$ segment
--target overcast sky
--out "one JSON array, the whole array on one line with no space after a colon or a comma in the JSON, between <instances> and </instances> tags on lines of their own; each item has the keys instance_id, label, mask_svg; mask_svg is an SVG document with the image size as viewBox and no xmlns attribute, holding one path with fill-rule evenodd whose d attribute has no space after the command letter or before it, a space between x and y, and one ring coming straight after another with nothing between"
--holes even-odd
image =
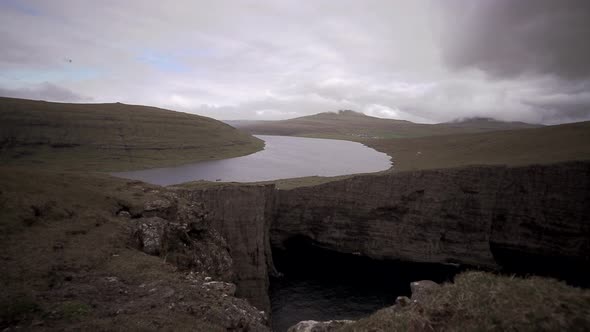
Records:
<instances>
[{"instance_id":1,"label":"overcast sky","mask_svg":"<svg viewBox=\"0 0 590 332\"><path fill-rule=\"evenodd\" d=\"M584 0L406 0L322 0L262 1L218 0L214 1L84 0L0 0L0 95L65 102L119 102L151 105L223 119L282 119L341 109L361 111L369 115L433 123L464 117L481 116L540 123L556 123L590 120L590 1Z\"/></svg>"}]
</instances>

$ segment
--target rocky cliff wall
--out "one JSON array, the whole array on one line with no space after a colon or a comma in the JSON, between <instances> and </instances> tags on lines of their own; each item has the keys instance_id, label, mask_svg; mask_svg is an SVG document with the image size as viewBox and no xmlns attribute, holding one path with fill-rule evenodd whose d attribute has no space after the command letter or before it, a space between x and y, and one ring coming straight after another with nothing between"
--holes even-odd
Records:
<instances>
[{"instance_id":1,"label":"rocky cliff wall","mask_svg":"<svg viewBox=\"0 0 590 332\"><path fill-rule=\"evenodd\" d=\"M202 189L182 190L179 194L192 202L198 202L202 205L207 223L220 233L227 243L233 263L234 281L237 286L236 296L247 299L260 310L264 310L268 314L270 310L270 303L267 290L269 283L268 276L274 269L270 248L269 235L271 218L274 207L274 186L270 185L262 186L245 186L221 185Z\"/></svg>"},{"instance_id":2,"label":"rocky cliff wall","mask_svg":"<svg viewBox=\"0 0 590 332\"><path fill-rule=\"evenodd\" d=\"M359 176L316 186L278 191L274 218L271 229L272 246L282 247L289 238L298 235L308 237L318 246L341 252L359 254L380 259L395 259L420 262L457 263L494 268L498 266L496 251L504 249L533 254L588 260L590 251L590 162L574 162L561 164L510 168L499 166L484 166Z\"/></svg>"}]
</instances>

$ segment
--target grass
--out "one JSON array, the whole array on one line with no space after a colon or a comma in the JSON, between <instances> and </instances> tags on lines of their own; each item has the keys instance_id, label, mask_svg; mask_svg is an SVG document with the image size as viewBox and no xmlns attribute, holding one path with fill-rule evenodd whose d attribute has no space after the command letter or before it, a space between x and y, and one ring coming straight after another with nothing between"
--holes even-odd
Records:
<instances>
[{"instance_id":1,"label":"grass","mask_svg":"<svg viewBox=\"0 0 590 332\"><path fill-rule=\"evenodd\" d=\"M368 140L363 143L392 157L395 171L458 167L468 165L499 164L514 166L534 164L542 164L578 160L590 160L590 122L575 123L537 128L469 134L452 135L398 139Z\"/></svg>"},{"instance_id":2,"label":"grass","mask_svg":"<svg viewBox=\"0 0 590 332\"><path fill-rule=\"evenodd\" d=\"M358 321L340 330L348 332L357 331L586 331L590 326L590 291L572 287L552 279L534 277L525 279L502 276L481 272L467 272L457 276L453 284L446 284L429 292L426 299L400 308L391 307L381 310L369 317Z\"/></svg>"},{"instance_id":3,"label":"grass","mask_svg":"<svg viewBox=\"0 0 590 332\"><path fill-rule=\"evenodd\" d=\"M204 160L228 158L249 154L262 149L264 144L261 140L221 122L209 118L151 107L120 104L70 104L7 98L0 98L0 164L62 170L93 171L118 171L176 165Z\"/></svg>"},{"instance_id":4,"label":"grass","mask_svg":"<svg viewBox=\"0 0 590 332\"><path fill-rule=\"evenodd\" d=\"M232 121L231 123L240 128L255 134L283 135L292 136L338 139L358 141L375 138L381 139L421 137L437 135L446 135L462 133L472 133L498 130L530 128L540 126L516 122L503 122L480 119L454 123L430 124L418 124L407 121L377 118L351 111L341 111L337 113L323 113L292 119L277 121Z\"/></svg>"},{"instance_id":5,"label":"grass","mask_svg":"<svg viewBox=\"0 0 590 332\"><path fill-rule=\"evenodd\" d=\"M83 318L91 313L92 309L88 304L78 301L66 301L60 305L57 309L57 313L67 320L77 320Z\"/></svg>"},{"instance_id":6,"label":"grass","mask_svg":"<svg viewBox=\"0 0 590 332\"><path fill-rule=\"evenodd\" d=\"M125 180L99 174L47 171L17 167L0 167L0 258L2 265L0 276L0 329L45 330L113 331L225 331L222 312L231 299L214 297L189 281L171 264L167 264L159 257L146 255L131 244L131 219L117 216L117 211L126 210L134 217L142 212L146 202L164 198L165 189L136 181ZM161 296L162 290L172 288L178 297L167 299ZM175 303L195 309L190 311L184 309L170 310L170 304ZM207 316L216 311L217 316Z\"/></svg>"}]
</instances>

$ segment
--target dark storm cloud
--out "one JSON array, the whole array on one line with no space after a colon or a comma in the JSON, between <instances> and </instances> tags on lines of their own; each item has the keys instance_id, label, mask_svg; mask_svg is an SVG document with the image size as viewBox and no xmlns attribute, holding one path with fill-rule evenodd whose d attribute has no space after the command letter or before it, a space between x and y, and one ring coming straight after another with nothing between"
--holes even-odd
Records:
<instances>
[{"instance_id":1,"label":"dark storm cloud","mask_svg":"<svg viewBox=\"0 0 590 332\"><path fill-rule=\"evenodd\" d=\"M586 120L590 119L590 12L590 1L582 0L517 0L472 1L458 0L442 4L442 22L440 26L442 59L449 68L459 73L469 69L483 70L490 82L521 82L526 91L519 96L520 107L513 110L520 112L527 110L538 121L545 123L555 123Z\"/></svg>"},{"instance_id":2,"label":"dark storm cloud","mask_svg":"<svg viewBox=\"0 0 590 332\"><path fill-rule=\"evenodd\" d=\"M443 34L443 55L445 62L454 68L478 68L496 77L509 78L524 74L546 74L565 79L585 79L590 77L590 0L512 0L464 1L446 2L446 30Z\"/></svg>"}]
</instances>

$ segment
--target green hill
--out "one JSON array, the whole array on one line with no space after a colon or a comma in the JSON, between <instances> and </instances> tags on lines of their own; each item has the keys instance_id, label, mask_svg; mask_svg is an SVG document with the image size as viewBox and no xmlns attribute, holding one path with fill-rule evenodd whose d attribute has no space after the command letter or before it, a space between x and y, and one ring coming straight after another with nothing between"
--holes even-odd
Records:
<instances>
[{"instance_id":1,"label":"green hill","mask_svg":"<svg viewBox=\"0 0 590 332\"><path fill-rule=\"evenodd\" d=\"M467 134L398 139L368 140L365 144L391 156L394 162L394 167L396 171L420 169L458 167L467 165L488 164L520 165L550 163L577 160L590 160L590 121L537 128Z\"/></svg>"},{"instance_id":2,"label":"green hill","mask_svg":"<svg viewBox=\"0 0 590 332\"><path fill-rule=\"evenodd\" d=\"M282 135L327 138L332 138L352 140L361 140L369 138L391 138L420 137L436 135L445 135L463 133L472 133L496 130L503 130L541 127L536 125L519 122L504 122L491 119L478 118L439 124L419 124L408 121L378 118L352 111L340 111L336 113L329 112L280 121L228 121L231 125L255 134Z\"/></svg>"},{"instance_id":3,"label":"green hill","mask_svg":"<svg viewBox=\"0 0 590 332\"><path fill-rule=\"evenodd\" d=\"M166 110L153 107L129 105L119 103L103 104L73 104L26 100L0 97L0 165L32 166L52 169L114 171L176 165L196 161L233 157L252 153L263 148L263 141L216 120L200 116Z\"/></svg>"}]
</instances>

